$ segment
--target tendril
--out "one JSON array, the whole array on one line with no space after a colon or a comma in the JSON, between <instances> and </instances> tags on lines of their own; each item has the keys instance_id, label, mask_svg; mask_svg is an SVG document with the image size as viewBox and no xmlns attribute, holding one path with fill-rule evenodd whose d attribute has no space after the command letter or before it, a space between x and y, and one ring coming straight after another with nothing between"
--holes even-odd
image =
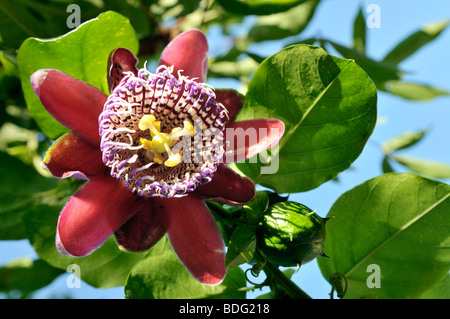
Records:
<instances>
[{"instance_id":1,"label":"tendril","mask_svg":"<svg viewBox=\"0 0 450 319\"><path fill-rule=\"evenodd\" d=\"M330 298L333 299L334 291L336 291L338 298L342 299L345 295L347 290L347 280L345 276L339 273L335 273L330 276L330 280L329 280L332 286L332 289L330 293Z\"/></svg>"},{"instance_id":2,"label":"tendril","mask_svg":"<svg viewBox=\"0 0 450 319\"><path fill-rule=\"evenodd\" d=\"M267 280L268 279L265 280L261 283L260 284L252 282L249 278L248 276L248 272L250 271L253 277L257 278L259 275L259 274L263 269L266 263L266 261L264 260L260 260L259 262L254 265L253 266L253 267L246 270L245 275L247 281L256 286L263 286L266 284Z\"/></svg>"},{"instance_id":3,"label":"tendril","mask_svg":"<svg viewBox=\"0 0 450 319\"><path fill-rule=\"evenodd\" d=\"M251 275L257 278L259 275L260 274L255 274L252 269L253 268L250 268L245 271L245 276L247 281L257 287L260 287L265 285L266 281L265 279L262 283L256 283L249 279L248 274L249 271L253 274Z\"/></svg>"}]
</instances>

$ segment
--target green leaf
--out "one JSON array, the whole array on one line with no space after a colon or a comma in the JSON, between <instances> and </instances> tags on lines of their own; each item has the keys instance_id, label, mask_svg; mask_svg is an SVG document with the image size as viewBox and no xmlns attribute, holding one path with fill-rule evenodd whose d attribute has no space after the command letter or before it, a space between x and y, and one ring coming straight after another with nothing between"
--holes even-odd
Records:
<instances>
[{"instance_id":1,"label":"green leaf","mask_svg":"<svg viewBox=\"0 0 450 319\"><path fill-rule=\"evenodd\" d=\"M26 238L26 233L24 228L22 224L22 217L30 208L34 203L34 198L28 195L28 196L16 194L13 195L9 194L0 193L0 240L17 240Z\"/></svg>"},{"instance_id":2,"label":"green leaf","mask_svg":"<svg viewBox=\"0 0 450 319\"><path fill-rule=\"evenodd\" d=\"M164 250L163 252L151 254L136 265L131 271L127 279L125 286L125 297L129 299L188 299L211 298L221 298L236 299L245 298L245 292L238 289L246 286L246 280L243 271L239 268L229 270L223 282L219 285L214 286L204 285L194 279L186 269L180 262L172 250ZM157 245L167 245L166 239L164 239Z\"/></svg>"},{"instance_id":3,"label":"green leaf","mask_svg":"<svg viewBox=\"0 0 450 319\"><path fill-rule=\"evenodd\" d=\"M108 89L107 82L107 60L111 51L119 47L127 48L136 53L138 48L138 42L135 32L127 19L111 10L85 23L75 30L57 38L51 39L45 39L29 38L21 45L17 58L22 86L26 102L31 115L36 121L44 133L53 140L68 130L59 123L46 111L33 91L30 82L30 76L39 69L57 69L96 87L107 93Z\"/></svg>"},{"instance_id":4,"label":"green leaf","mask_svg":"<svg viewBox=\"0 0 450 319\"><path fill-rule=\"evenodd\" d=\"M58 185L58 181L57 179L45 177L36 172L33 166L27 165L18 159L3 152L0 152L0 161L3 165L0 165L0 174L2 177L2 183L0 183L0 193L19 194L31 194L46 191L51 189Z\"/></svg>"},{"instance_id":5,"label":"green leaf","mask_svg":"<svg viewBox=\"0 0 450 319\"><path fill-rule=\"evenodd\" d=\"M450 165L443 163L424 159L420 159L407 156L395 156L392 158L412 171L429 177L438 178L450 178Z\"/></svg>"},{"instance_id":6,"label":"green leaf","mask_svg":"<svg viewBox=\"0 0 450 319\"><path fill-rule=\"evenodd\" d=\"M269 197L267 193L263 191L257 191L254 198L243 206L247 216L247 219L251 225L257 225L260 221L264 215L264 211L268 208L269 204Z\"/></svg>"},{"instance_id":7,"label":"green leaf","mask_svg":"<svg viewBox=\"0 0 450 319\"><path fill-rule=\"evenodd\" d=\"M3 76L18 77L19 73L18 72L16 57L3 51L0 51L1 75Z\"/></svg>"},{"instance_id":8,"label":"green leaf","mask_svg":"<svg viewBox=\"0 0 450 319\"><path fill-rule=\"evenodd\" d=\"M392 49L385 57L383 61L388 63L397 64L404 60L421 48L438 37L444 29L448 26L449 22L445 21L443 22L436 22L425 25L423 28L415 32L409 36Z\"/></svg>"},{"instance_id":9,"label":"green leaf","mask_svg":"<svg viewBox=\"0 0 450 319\"><path fill-rule=\"evenodd\" d=\"M383 173L389 173L394 172L394 171L392 167L389 162L389 156L385 156L383 159L382 164L382 169Z\"/></svg>"},{"instance_id":10,"label":"green leaf","mask_svg":"<svg viewBox=\"0 0 450 319\"><path fill-rule=\"evenodd\" d=\"M30 36L36 36L39 34L44 34L49 36L51 33L45 24L41 23L37 17L31 12L30 8L25 5L24 1L14 1L0 0L0 32L2 41L7 45L16 48L18 48L25 39Z\"/></svg>"},{"instance_id":11,"label":"green leaf","mask_svg":"<svg viewBox=\"0 0 450 319\"><path fill-rule=\"evenodd\" d=\"M450 272L447 276L433 287L418 297L421 299L450 299Z\"/></svg>"},{"instance_id":12,"label":"green leaf","mask_svg":"<svg viewBox=\"0 0 450 319\"><path fill-rule=\"evenodd\" d=\"M249 57L235 61L216 61L213 59L209 60L208 72L212 73L212 75L224 77L230 77L238 79L242 76L247 76L255 72L259 64L252 58Z\"/></svg>"},{"instance_id":13,"label":"green leaf","mask_svg":"<svg viewBox=\"0 0 450 319\"><path fill-rule=\"evenodd\" d=\"M235 229L235 227L231 212L226 209L220 204L216 202L207 200L206 203L211 213L215 219L225 243L229 241Z\"/></svg>"},{"instance_id":14,"label":"green leaf","mask_svg":"<svg viewBox=\"0 0 450 319\"><path fill-rule=\"evenodd\" d=\"M397 80L404 74L395 66L382 61L377 61L354 49L350 49L335 42L329 41L325 41L330 44L344 57L348 59L352 59L367 72L371 79L379 86L383 83L387 81L393 80Z\"/></svg>"},{"instance_id":15,"label":"green leaf","mask_svg":"<svg viewBox=\"0 0 450 319\"><path fill-rule=\"evenodd\" d=\"M450 213L450 186L443 183L408 173L397 174L393 173L377 177L362 184L345 193L335 202L327 216L331 218L327 224L324 252L329 258L318 259L321 272L326 279L337 272L345 276L348 282L346 298L358 298L370 292L374 292L381 298L416 298L439 282L448 272L450 268ZM370 268L379 266L379 286L369 288L367 282L373 283L375 271Z\"/></svg>"},{"instance_id":16,"label":"green leaf","mask_svg":"<svg viewBox=\"0 0 450 319\"><path fill-rule=\"evenodd\" d=\"M34 204L38 201L40 195L58 185L58 180L44 177L36 172L33 167L25 164L21 161L3 152L0 152L0 174L2 177L2 183L0 183L0 240L14 240L26 238L26 234L22 222L22 216L31 209Z\"/></svg>"},{"instance_id":17,"label":"green leaf","mask_svg":"<svg viewBox=\"0 0 450 319\"><path fill-rule=\"evenodd\" d=\"M0 291L8 292L14 290L19 290L25 295L26 295L49 284L64 271L54 268L50 266L42 260L36 260L34 261L28 258L16 260L0 268Z\"/></svg>"},{"instance_id":18,"label":"green leaf","mask_svg":"<svg viewBox=\"0 0 450 319\"><path fill-rule=\"evenodd\" d=\"M387 141L382 144L382 148L385 154L389 155L393 152L413 146L417 143L424 137L428 130L423 130L421 131L414 131L406 132Z\"/></svg>"},{"instance_id":19,"label":"green leaf","mask_svg":"<svg viewBox=\"0 0 450 319\"><path fill-rule=\"evenodd\" d=\"M88 256L80 258L63 255L58 252L55 245L55 239L58 216L62 207L54 206L40 205L35 207L28 213L24 216L24 223L30 242L42 260L43 260L53 267L66 270L69 265L74 264L80 266L80 278L87 283L98 288L107 288L123 285L130 270L138 261L145 257L146 253L129 253L120 251L116 243L113 238L109 238L100 248Z\"/></svg>"},{"instance_id":20,"label":"green leaf","mask_svg":"<svg viewBox=\"0 0 450 319\"><path fill-rule=\"evenodd\" d=\"M289 9L306 1L307 0L216 0L220 5L228 11L236 14L245 15L265 15L285 11Z\"/></svg>"},{"instance_id":21,"label":"green leaf","mask_svg":"<svg viewBox=\"0 0 450 319\"><path fill-rule=\"evenodd\" d=\"M448 92L438 88L426 85L415 83L403 82L392 80L385 83L379 87L381 91L382 90L401 97L409 100L418 101L428 101L440 96L446 96L450 95L450 92Z\"/></svg>"},{"instance_id":22,"label":"green leaf","mask_svg":"<svg viewBox=\"0 0 450 319\"><path fill-rule=\"evenodd\" d=\"M353 30L353 49L363 54L365 53L366 41L366 22L365 18L363 14L362 8L360 8L356 17L354 21Z\"/></svg>"},{"instance_id":23,"label":"green leaf","mask_svg":"<svg viewBox=\"0 0 450 319\"><path fill-rule=\"evenodd\" d=\"M287 37L300 34L308 24L312 17L319 2L318 0L310 0L284 12L274 14L266 16L259 17L254 26L248 31L248 36L252 41L257 42L271 40L283 39Z\"/></svg>"},{"instance_id":24,"label":"green leaf","mask_svg":"<svg viewBox=\"0 0 450 319\"><path fill-rule=\"evenodd\" d=\"M248 263L253 259L256 246L256 228L253 226L245 225L237 227L230 239L226 256L225 265L226 269L231 269L236 267L244 263Z\"/></svg>"},{"instance_id":25,"label":"green leaf","mask_svg":"<svg viewBox=\"0 0 450 319\"><path fill-rule=\"evenodd\" d=\"M150 13L153 19L162 20L173 19L177 18L189 20L187 24L200 15L197 14L201 11L203 15L204 14L203 10L205 10L200 4L200 0L179 0L175 1L171 0L154 0L152 4L149 4L150 8ZM194 10L199 9L197 12ZM194 15L190 15L191 12ZM138 1L138 6L140 4ZM185 22L184 20L181 24ZM197 26L201 23L197 24ZM188 16L188 18L185 17Z\"/></svg>"},{"instance_id":26,"label":"green leaf","mask_svg":"<svg viewBox=\"0 0 450 319\"><path fill-rule=\"evenodd\" d=\"M101 11L111 10L121 14L129 19L131 24L136 32L137 37L141 39L142 38L149 35L153 31L154 27L151 22L147 13L143 8L140 2L136 1L109 0L103 4ZM83 13L85 9L81 8L81 10Z\"/></svg>"},{"instance_id":27,"label":"green leaf","mask_svg":"<svg viewBox=\"0 0 450 319\"><path fill-rule=\"evenodd\" d=\"M264 190L263 193L264 191L267 195L269 200L269 206L282 202L288 201L289 197L289 195L285 196L282 196L278 194L275 192L268 190Z\"/></svg>"},{"instance_id":28,"label":"green leaf","mask_svg":"<svg viewBox=\"0 0 450 319\"><path fill-rule=\"evenodd\" d=\"M278 146L273 147L266 165L261 159L261 155L257 155L258 163L237 163L234 167L261 185L271 188L279 193L292 193L310 190L335 177L340 172L348 168L361 152L376 123L376 109L377 97L375 87L365 72L354 62L329 55L322 48L306 45L295 45L286 48L265 60L257 70L249 85L244 106L236 120L243 120L257 118L277 118L285 123L285 133Z\"/></svg>"}]
</instances>

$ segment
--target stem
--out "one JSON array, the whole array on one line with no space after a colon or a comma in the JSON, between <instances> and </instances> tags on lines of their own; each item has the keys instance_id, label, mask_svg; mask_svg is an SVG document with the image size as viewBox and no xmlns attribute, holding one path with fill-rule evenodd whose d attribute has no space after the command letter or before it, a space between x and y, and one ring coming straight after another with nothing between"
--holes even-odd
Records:
<instances>
[{"instance_id":1,"label":"stem","mask_svg":"<svg viewBox=\"0 0 450 319\"><path fill-rule=\"evenodd\" d=\"M271 263L267 262L263 270L266 272L267 276L274 280L291 298L298 299L313 299L308 295L288 278L280 271L278 267Z\"/></svg>"}]
</instances>

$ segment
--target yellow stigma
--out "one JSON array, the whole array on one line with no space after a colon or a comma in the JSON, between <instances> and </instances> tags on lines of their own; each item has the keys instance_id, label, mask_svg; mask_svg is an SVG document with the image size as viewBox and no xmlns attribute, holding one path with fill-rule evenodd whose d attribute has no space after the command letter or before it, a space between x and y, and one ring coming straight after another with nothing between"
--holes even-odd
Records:
<instances>
[{"instance_id":1,"label":"yellow stigma","mask_svg":"<svg viewBox=\"0 0 450 319\"><path fill-rule=\"evenodd\" d=\"M161 132L161 122L156 120L155 115L144 115L139 122L138 128L143 131L150 130L151 140L144 138L140 138L140 144L143 145L143 149L150 151L152 156L149 156L155 163L160 164L164 163L165 166L169 167L173 167L181 163L182 150L176 153L172 152L172 148L179 140L183 136L194 136L194 127L188 120L184 121L183 128L179 127L173 128L170 134Z\"/></svg>"},{"instance_id":2,"label":"yellow stigma","mask_svg":"<svg viewBox=\"0 0 450 319\"><path fill-rule=\"evenodd\" d=\"M152 140L152 145L154 150L155 150L159 153L164 153L166 150L166 145L171 144L171 142L170 135L165 133L159 133L155 134Z\"/></svg>"}]
</instances>

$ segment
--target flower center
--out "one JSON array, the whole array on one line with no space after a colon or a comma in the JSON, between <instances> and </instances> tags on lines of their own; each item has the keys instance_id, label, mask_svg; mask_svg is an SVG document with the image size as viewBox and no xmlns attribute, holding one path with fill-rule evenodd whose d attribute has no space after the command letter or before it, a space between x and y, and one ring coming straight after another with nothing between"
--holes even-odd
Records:
<instances>
[{"instance_id":1,"label":"flower center","mask_svg":"<svg viewBox=\"0 0 450 319\"><path fill-rule=\"evenodd\" d=\"M150 130L152 141L145 138L140 138L140 142L145 150L147 150L146 157L149 161L153 161L158 164L163 164L168 167L173 167L181 163L182 150L176 152L172 152L172 147L176 145L180 138L184 136L194 136L194 127L189 121L185 120L183 128L179 127L173 128L170 134L160 132L160 121L156 121L155 115L144 115L139 122L139 129L143 131Z\"/></svg>"},{"instance_id":2,"label":"flower center","mask_svg":"<svg viewBox=\"0 0 450 319\"><path fill-rule=\"evenodd\" d=\"M99 119L99 129L103 162L109 169L111 175L121 181L133 192L141 196L157 196L166 197L183 196L197 187L210 181L224 155L223 138L224 125L227 120L227 111L223 105L215 100L215 94L208 85L200 83L179 74L177 78L172 73L172 68L160 66L155 75L144 69L139 70L138 76L128 72L108 98Z\"/></svg>"}]
</instances>

